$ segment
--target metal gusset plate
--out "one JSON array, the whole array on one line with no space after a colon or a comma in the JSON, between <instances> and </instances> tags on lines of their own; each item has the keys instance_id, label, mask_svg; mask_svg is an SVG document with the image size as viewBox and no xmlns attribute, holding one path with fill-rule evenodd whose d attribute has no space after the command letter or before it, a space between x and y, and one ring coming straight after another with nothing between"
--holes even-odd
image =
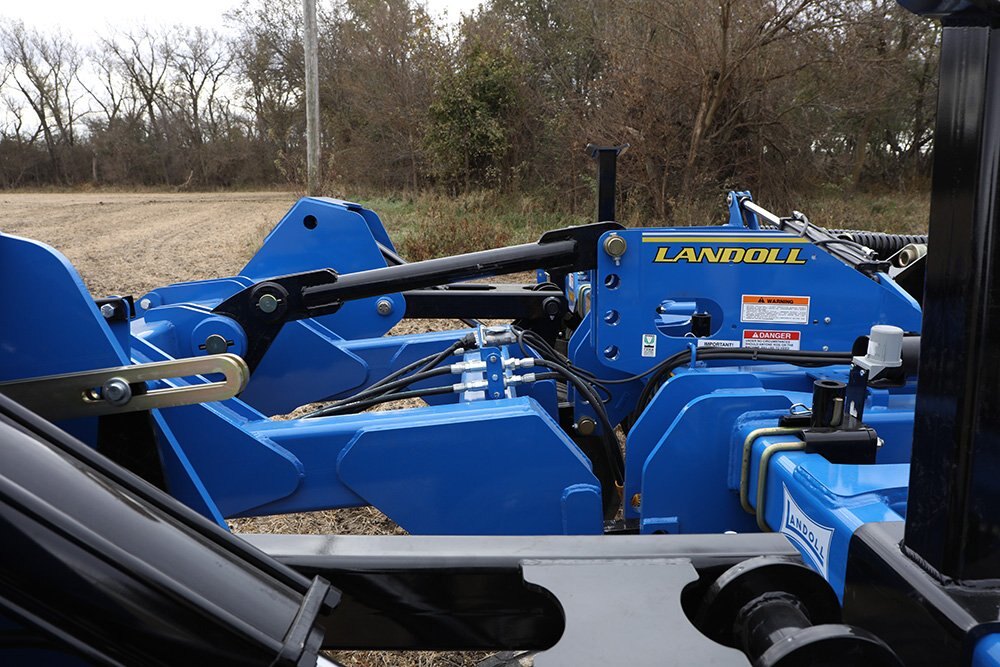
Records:
<instances>
[{"instance_id":1,"label":"metal gusset plate","mask_svg":"<svg viewBox=\"0 0 1000 667\"><path fill-rule=\"evenodd\" d=\"M749 665L747 658L739 651L713 642L693 626L682 609L680 594L684 587L698 579L698 574L687 559L625 559L591 560L525 560L523 567L525 581L538 585L556 596L565 615L565 631L553 647L537 654L534 659L534 667L559 667L571 665L628 665L634 667L656 667L692 665L722 667L737 667Z\"/></svg>"},{"instance_id":2,"label":"metal gusset plate","mask_svg":"<svg viewBox=\"0 0 1000 667\"><path fill-rule=\"evenodd\" d=\"M25 379L0 384L1 393L46 418L53 420L124 413L229 399L240 393L249 381L250 372L246 362L237 355L227 353L215 355L141 364ZM196 384L148 389L144 382L222 374L223 380Z\"/></svg>"}]
</instances>

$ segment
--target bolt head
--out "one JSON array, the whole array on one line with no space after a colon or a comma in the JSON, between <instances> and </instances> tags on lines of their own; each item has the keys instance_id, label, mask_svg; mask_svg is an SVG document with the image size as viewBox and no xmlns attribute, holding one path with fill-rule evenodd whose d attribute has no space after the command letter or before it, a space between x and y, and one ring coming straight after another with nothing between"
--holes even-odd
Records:
<instances>
[{"instance_id":1,"label":"bolt head","mask_svg":"<svg viewBox=\"0 0 1000 667\"><path fill-rule=\"evenodd\" d=\"M148 298L144 298L140 300L139 305L143 310L149 310L152 306L152 301Z\"/></svg>"},{"instance_id":2,"label":"bolt head","mask_svg":"<svg viewBox=\"0 0 1000 667\"><path fill-rule=\"evenodd\" d=\"M824 323L826 324L830 324L832 320L830 320L832 319L828 316L824 318Z\"/></svg>"},{"instance_id":3,"label":"bolt head","mask_svg":"<svg viewBox=\"0 0 1000 667\"><path fill-rule=\"evenodd\" d=\"M388 299L381 299L377 301L376 307L378 314L382 316L386 316L390 315L393 311L393 306L392 302Z\"/></svg>"},{"instance_id":4,"label":"bolt head","mask_svg":"<svg viewBox=\"0 0 1000 667\"><path fill-rule=\"evenodd\" d=\"M625 239L619 235L615 234L610 234L605 240L603 244L605 252L610 256L616 260L622 257L625 253L627 249L627 243Z\"/></svg>"},{"instance_id":5,"label":"bolt head","mask_svg":"<svg viewBox=\"0 0 1000 667\"><path fill-rule=\"evenodd\" d=\"M109 403L116 406L120 406L125 404L130 400L132 395L130 386L124 379L116 377L106 381L102 387L102 398Z\"/></svg>"},{"instance_id":6,"label":"bolt head","mask_svg":"<svg viewBox=\"0 0 1000 667\"><path fill-rule=\"evenodd\" d=\"M489 362L492 363L497 363L499 359L497 355L491 355L489 358Z\"/></svg>"},{"instance_id":7,"label":"bolt head","mask_svg":"<svg viewBox=\"0 0 1000 667\"><path fill-rule=\"evenodd\" d=\"M589 417L583 417L577 422L576 427L577 432L584 436L588 436L594 433L596 426L595 420Z\"/></svg>"},{"instance_id":8,"label":"bolt head","mask_svg":"<svg viewBox=\"0 0 1000 667\"><path fill-rule=\"evenodd\" d=\"M257 305L260 310L265 313L270 314L276 311L279 303L277 297L271 294L264 294L259 298Z\"/></svg>"},{"instance_id":9,"label":"bolt head","mask_svg":"<svg viewBox=\"0 0 1000 667\"><path fill-rule=\"evenodd\" d=\"M103 304L100 309L101 314L105 319L109 319L113 317L115 313L115 309L113 305L109 304Z\"/></svg>"},{"instance_id":10,"label":"bolt head","mask_svg":"<svg viewBox=\"0 0 1000 667\"><path fill-rule=\"evenodd\" d=\"M501 396L500 392L493 392L493 398L495 399L499 399Z\"/></svg>"}]
</instances>

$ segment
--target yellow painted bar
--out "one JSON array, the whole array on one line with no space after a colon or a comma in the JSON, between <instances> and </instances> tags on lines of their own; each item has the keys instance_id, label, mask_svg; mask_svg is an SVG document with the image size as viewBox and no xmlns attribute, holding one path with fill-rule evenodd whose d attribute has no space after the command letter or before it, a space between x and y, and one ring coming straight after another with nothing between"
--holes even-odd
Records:
<instances>
[{"instance_id":1,"label":"yellow painted bar","mask_svg":"<svg viewBox=\"0 0 1000 667\"><path fill-rule=\"evenodd\" d=\"M666 237L659 236L655 237L643 237L642 241L645 243L765 243L809 243L809 240L801 237L728 237L724 236L714 237Z\"/></svg>"}]
</instances>

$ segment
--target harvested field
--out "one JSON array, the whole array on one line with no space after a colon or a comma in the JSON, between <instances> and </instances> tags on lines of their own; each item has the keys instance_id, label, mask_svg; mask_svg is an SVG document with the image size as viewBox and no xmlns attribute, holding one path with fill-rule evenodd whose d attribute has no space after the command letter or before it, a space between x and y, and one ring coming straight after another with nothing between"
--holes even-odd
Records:
<instances>
[{"instance_id":1,"label":"harvested field","mask_svg":"<svg viewBox=\"0 0 1000 667\"><path fill-rule=\"evenodd\" d=\"M49 243L69 258L94 296L140 294L155 287L180 281L232 275L244 265L265 236L296 200L298 195L288 192L255 193L70 193L0 193L0 231ZM372 507L238 520L231 523L234 532L396 534L405 532ZM479 663L486 654L348 652L331 656L349 666L455 667ZM430 320L401 322L396 334L462 326L455 322Z\"/></svg>"},{"instance_id":2,"label":"harvested field","mask_svg":"<svg viewBox=\"0 0 1000 667\"><path fill-rule=\"evenodd\" d=\"M0 231L39 240L56 247L72 261L95 297L131 293L137 295L154 287L184 280L231 275L240 269L268 229L275 224L296 200L296 194L285 192L261 193L125 193L54 194L36 193L0 193Z\"/></svg>"}]
</instances>

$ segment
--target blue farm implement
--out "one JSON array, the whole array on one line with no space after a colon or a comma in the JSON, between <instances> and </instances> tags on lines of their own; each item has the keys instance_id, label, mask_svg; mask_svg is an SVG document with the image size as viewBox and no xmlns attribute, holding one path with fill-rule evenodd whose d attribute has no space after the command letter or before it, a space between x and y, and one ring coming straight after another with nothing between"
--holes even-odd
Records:
<instances>
[{"instance_id":1,"label":"blue farm implement","mask_svg":"<svg viewBox=\"0 0 1000 667\"><path fill-rule=\"evenodd\" d=\"M530 651L537 665L1000 665L1000 503L998 431L1000 369L996 352L1000 140L1000 11L995 1L939 3L903 3L944 20L931 236L901 236L817 226L801 213L777 216L744 192L729 192L720 226L627 229L613 221L616 147L589 147L598 164L598 223L547 232L537 242L408 264L399 255L376 212L326 197L302 199L289 211L238 275L165 286L141 295L94 299L63 255L38 242L0 234L0 277L9 293L38 295L31 307L0 310L0 524L6 549L0 550L0 659L6 664L333 664L319 649L429 649ZM407 537L232 536L227 518L374 506L409 532ZM390 336L403 318L453 319L457 329ZM476 282L524 271L538 272L532 284ZM368 410L416 397L420 408Z\"/></svg>"}]
</instances>

